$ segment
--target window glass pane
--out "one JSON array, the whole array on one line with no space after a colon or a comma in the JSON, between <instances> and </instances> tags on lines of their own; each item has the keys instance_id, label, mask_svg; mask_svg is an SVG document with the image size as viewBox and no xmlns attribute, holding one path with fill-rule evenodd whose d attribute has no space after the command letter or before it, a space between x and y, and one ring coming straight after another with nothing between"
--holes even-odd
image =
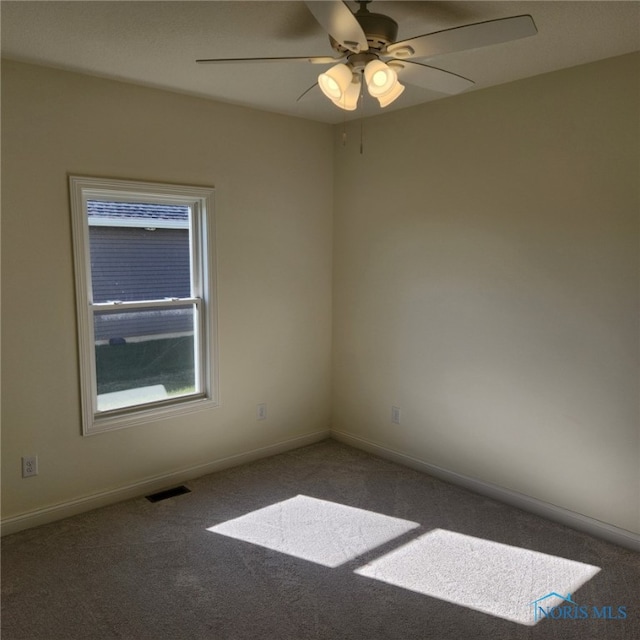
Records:
<instances>
[{"instance_id":1,"label":"window glass pane","mask_svg":"<svg viewBox=\"0 0 640 640\"><path fill-rule=\"evenodd\" d=\"M94 313L96 371L98 412L142 404L168 398L196 393L196 380L194 350L194 305L176 307L127 310L116 312L99 311Z\"/></svg>"},{"instance_id":2,"label":"window glass pane","mask_svg":"<svg viewBox=\"0 0 640 640\"><path fill-rule=\"evenodd\" d=\"M121 301L138 301L191 296L191 270L189 228L189 207L152 204L109 202L89 200L87 204L89 231L92 289L94 302Z\"/></svg>"}]
</instances>

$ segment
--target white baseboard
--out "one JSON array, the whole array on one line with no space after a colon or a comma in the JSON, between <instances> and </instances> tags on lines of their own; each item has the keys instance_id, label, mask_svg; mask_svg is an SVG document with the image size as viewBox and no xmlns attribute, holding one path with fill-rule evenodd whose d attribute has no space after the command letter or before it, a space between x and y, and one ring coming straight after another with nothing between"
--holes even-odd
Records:
<instances>
[{"instance_id":1,"label":"white baseboard","mask_svg":"<svg viewBox=\"0 0 640 640\"><path fill-rule=\"evenodd\" d=\"M529 512L630 549L640 552L640 535L595 519L514 491L442 468L389 448L373 441L336 430L331 430L331 437L346 444L403 465L429 474L440 479Z\"/></svg>"},{"instance_id":2,"label":"white baseboard","mask_svg":"<svg viewBox=\"0 0 640 640\"><path fill-rule=\"evenodd\" d=\"M86 496L51 506L38 509L3 519L1 523L1 535L8 535L19 531L65 518L125 500L134 498L222 470L319 442L330 437L330 430L325 430L293 438L270 445L166 474L151 477L132 484L115 489Z\"/></svg>"},{"instance_id":3,"label":"white baseboard","mask_svg":"<svg viewBox=\"0 0 640 640\"><path fill-rule=\"evenodd\" d=\"M174 472L153 477L119 488L86 496L51 506L38 509L3 519L0 526L3 536L146 494L205 475L315 443L330 437L349 445L403 465L429 474L440 479L581 531L627 548L640 552L640 535L595 519L508 489L448 470L392 449L373 441L336 430L316 432Z\"/></svg>"}]
</instances>

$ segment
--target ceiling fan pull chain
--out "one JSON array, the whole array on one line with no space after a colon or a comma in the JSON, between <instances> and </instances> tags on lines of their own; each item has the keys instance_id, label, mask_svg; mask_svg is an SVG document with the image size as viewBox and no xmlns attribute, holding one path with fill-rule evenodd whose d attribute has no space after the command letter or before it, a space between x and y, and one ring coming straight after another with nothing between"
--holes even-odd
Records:
<instances>
[{"instance_id":1,"label":"ceiling fan pull chain","mask_svg":"<svg viewBox=\"0 0 640 640\"><path fill-rule=\"evenodd\" d=\"M343 110L343 119L342 144L344 148L346 145L347 140L346 119L346 112L347 111Z\"/></svg>"},{"instance_id":2,"label":"ceiling fan pull chain","mask_svg":"<svg viewBox=\"0 0 640 640\"><path fill-rule=\"evenodd\" d=\"M364 72L362 69L361 74L362 79L361 84L360 96L359 98L360 102L360 106L362 106L364 99ZM363 155L363 129L364 125L361 117L360 122L360 155ZM366 8L366 4L360 6Z\"/></svg>"}]
</instances>

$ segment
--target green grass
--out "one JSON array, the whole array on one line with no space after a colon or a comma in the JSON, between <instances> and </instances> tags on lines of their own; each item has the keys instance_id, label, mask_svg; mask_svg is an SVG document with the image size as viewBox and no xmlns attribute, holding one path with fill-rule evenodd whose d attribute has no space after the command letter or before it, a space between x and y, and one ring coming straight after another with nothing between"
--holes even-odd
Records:
<instances>
[{"instance_id":1,"label":"green grass","mask_svg":"<svg viewBox=\"0 0 640 640\"><path fill-rule=\"evenodd\" d=\"M169 395L180 395L194 390L195 373L194 368L194 352L193 337L187 336L121 344L96 346L96 366L98 394L120 391L128 389L163 384Z\"/></svg>"}]
</instances>

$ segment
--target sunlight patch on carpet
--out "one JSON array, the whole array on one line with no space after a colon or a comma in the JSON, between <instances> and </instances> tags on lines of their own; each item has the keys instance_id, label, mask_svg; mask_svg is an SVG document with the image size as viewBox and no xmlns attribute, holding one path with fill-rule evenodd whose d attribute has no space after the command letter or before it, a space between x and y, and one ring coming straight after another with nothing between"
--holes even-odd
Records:
<instances>
[{"instance_id":1,"label":"sunlight patch on carpet","mask_svg":"<svg viewBox=\"0 0 640 640\"><path fill-rule=\"evenodd\" d=\"M417 523L302 495L277 503L206 529L212 532L254 544L328 567L337 567L419 526Z\"/></svg>"},{"instance_id":2,"label":"sunlight patch on carpet","mask_svg":"<svg viewBox=\"0 0 640 640\"><path fill-rule=\"evenodd\" d=\"M537 622L533 601L552 592L559 594L571 594L600 571L600 567L441 529L435 529L356 570L356 574L449 602L524 625L533 625ZM561 604L563 600L551 598L545 603L550 606Z\"/></svg>"}]
</instances>

